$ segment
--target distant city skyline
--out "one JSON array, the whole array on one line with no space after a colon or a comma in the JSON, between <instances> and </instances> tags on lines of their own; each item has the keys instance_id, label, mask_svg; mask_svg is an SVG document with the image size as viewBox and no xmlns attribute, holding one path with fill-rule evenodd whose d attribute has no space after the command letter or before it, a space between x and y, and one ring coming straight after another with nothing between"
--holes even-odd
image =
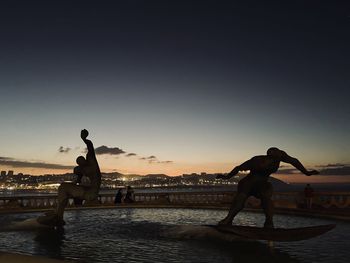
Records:
<instances>
[{"instance_id":1,"label":"distant city skyline","mask_svg":"<svg viewBox=\"0 0 350 263\"><path fill-rule=\"evenodd\" d=\"M273 177L283 181L287 183L350 183L350 166L346 165L337 164L333 165L319 166L317 167L321 174L321 175L306 176L301 173L296 169L292 167L282 166L277 173L270 175ZM14 170L10 170L6 171L2 170L0 176L0 180L5 177L9 178L15 175L24 175L35 176L52 175L73 174L73 171L67 171L60 173L58 171L54 172L33 174L20 172L15 172ZM214 174L218 174L223 172L216 172L209 173L205 172L196 173L196 172L172 175L163 174L169 176L180 176ZM151 173L147 174L129 173L123 173L126 175L136 176L155 175L162 175L162 173ZM105 174L111 174L116 173L123 174L115 169L111 171L101 171ZM247 172L239 173L244 176Z\"/></svg>"},{"instance_id":2,"label":"distant city skyline","mask_svg":"<svg viewBox=\"0 0 350 263\"><path fill-rule=\"evenodd\" d=\"M1 91L0 114L0 170L11 170L33 174L72 172L77 156L84 154L85 146L79 136L80 130L86 128L97 150L99 163L103 171L142 174L163 173L168 174L229 172L233 167L256 155L263 155L269 147L275 146L298 158L307 168L334 166L350 167L349 119L350 51L350 14L346 4L293 2L289 4L245 3L206 1L144 1L109 2L101 5L85 2L44 2L37 5L30 3L2 3L0 10L0 31L2 38L0 45L0 85ZM317 177L324 181L347 180L346 174ZM296 174L295 180L312 180Z\"/></svg>"}]
</instances>

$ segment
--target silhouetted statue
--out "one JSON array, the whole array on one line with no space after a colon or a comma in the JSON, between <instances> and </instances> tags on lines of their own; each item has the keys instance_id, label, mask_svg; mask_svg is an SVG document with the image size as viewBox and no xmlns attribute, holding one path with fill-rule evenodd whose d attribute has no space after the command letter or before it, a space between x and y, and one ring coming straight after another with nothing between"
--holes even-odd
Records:
<instances>
[{"instance_id":1,"label":"silhouetted statue","mask_svg":"<svg viewBox=\"0 0 350 263\"><path fill-rule=\"evenodd\" d=\"M88 131L85 129L81 131L81 139L85 142L88 151L85 159L83 156L79 156L76 160L77 165L74 169L74 173L78 176L76 182L72 183L65 182L60 185L58 189L58 205L56 211L47 213L45 216L42 216L37 219L39 223L56 226L64 225L65 223L63 219L64 210L68 203L69 198L71 198L89 201L97 200L100 188L101 182L101 174L99 166L96 157L93 145L91 141L87 139ZM83 176L89 177L90 181L90 185L79 185Z\"/></svg>"},{"instance_id":2,"label":"silhouetted statue","mask_svg":"<svg viewBox=\"0 0 350 263\"><path fill-rule=\"evenodd\" d=\"M250 195L260 199L266 217L264 227L273 227L273 202L271 199L273 191L272 184L268 182L269 176L277 171L281 162L289 163L306 175L308 176L318 174L319 172L315 170L308 171L297 159L290 156L285 152L274 147L268 149L267 154L268 155L256 156L236 167L227 175L218 175L217 178L224 179L228 179L236 175L240 171L244 171L248 170L251 172L238 183L237 192L230 208L228 215L224 219L219 222L219 224L232 224L232 222L237 213L243 209L245 202Z\"/></svg>"}]
</instances>

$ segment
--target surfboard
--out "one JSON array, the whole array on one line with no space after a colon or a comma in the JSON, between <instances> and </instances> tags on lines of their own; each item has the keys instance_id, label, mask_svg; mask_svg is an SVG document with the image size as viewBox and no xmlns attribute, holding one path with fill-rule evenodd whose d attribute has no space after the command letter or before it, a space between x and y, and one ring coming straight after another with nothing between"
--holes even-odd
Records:
<instances>
[{"instance_id":1,"label":"surfboard","mask_svg":"<svg viewBox=\"0 0 350 263\"><path fill-rule=\"evenodd\" d=\"M0 232L11 231L31 231L41 230L48 229L46 230L58 229L62 229L65 223L64 221L58 222L60 223L59 225L56 217L55 214L51 213L52 212L48 212L45 214L35 218L31 218L20 221L13 222L6 226L1 226L0 228Z\"/></svg>"},{"instance_id":2,"label":"surfboard","mask_svg":"<svg viewBox=\"0 0 350 263\"><path fill-rule=\"evenodd\" d=\"M325 233L335 228L336 224L330 224L328 225L320 225L307 227L295 228L264 228L248 226L226 225L207 225L213 228L220 232L234 234L241 238L246 239L260 240L277 241L287 242L294 241L299 241L308 239L316 237Z\"/></svg>"},{"instance_id":3,"label":"surfboard","mask_svg":"<svg viewBox=\"0 0 350 263\"><path fill-rule=\"evenodd\" d=\"M6 225L1 227L0 230L0 232L15 231L34 231L36 230L49 229L53 227L46 225L42 224L37 221L37 218L30 218L22 221L13 222L6 226Z\"/></svg>"}]
</instances>

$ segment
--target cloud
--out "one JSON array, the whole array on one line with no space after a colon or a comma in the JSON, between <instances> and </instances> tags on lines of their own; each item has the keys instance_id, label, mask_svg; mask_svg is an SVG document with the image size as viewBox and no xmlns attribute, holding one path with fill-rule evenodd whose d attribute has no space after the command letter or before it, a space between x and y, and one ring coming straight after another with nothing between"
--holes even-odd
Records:
<instances>
[{"instance_id":1,"label":"cloud","mask_svg":"<svg viewBox=\"0 0 350 263\"><path fill-rule=\"evenodd\" d=\"M278 167L281 168L290 167L290 165L286 165L282 164Z\"/></svg>"},{"instance_id":2,"label":"cloud","mask_svg":"<svg viewBox=\"0 0 350 263\"><path fill-rule=\"evenodd\" d=\"M72 148L60 146L58 150L59 153L68 153L71 149Z\"/></svg>"},{"instance_id":3,"label":"cloud","mask_svg":"<svg viewBox=\"0 0 350 263\"><path fill-rule=\"evenodd\" d=\"M350 175L350 166L343 166L341 167L332 167L323 169L320 171L320 175Z\"/></svg>"},{"instance_id":4,"label":"cloud","mask_svg":"<svg viewBox=\"0 0 350 263\"><path fill-rule=\"evenodd\" d=\"M169 164L174 162L169 160L167 161L158 161L158 163L165 164Z\"/></svg>"},{"instance_id":5,"label":"cloud","mask_svg":"<svg viewBox=\"0 0 350 263\"><path fill-rule=\"evenodd\" d=\"M149 164L151 164L157 162L157 160L156 156L152 155L151 156L145 157L140 158L140 160L147 160Z\"/></svg>"},{"instance_id":6,"label":"cloud","mask_svg":"<svg viewBox=\"0 0 350 263\"><path fill-rule=\"evenodd\" d=\"M146 157L142 157L138 159L143 160L149 161L147 162L150 164L156 163L163 164L169 164L174 162L172 161L168 161L170 160L164 161L157 160L157 157L153 155Z\"/></svg>"},{"instance_id":7,"label":"cloud","mask_svg":"<svg viewBox=\"0 0 350 263\"><path fill-rule=\"evenodd\" d=\"M17 160L13 158L5 157L0 157L0 165L11 166L9 167L18 168L35 168L54 169L72 169L75 167L73 166L56 164L41 162L32 162L21 160Z\"/></svg>"},{"instance_id":8,"label":"cloud","mask_svg":"<svg viewBox=\"0 0 350 263\"><path fill-rule=\"evenodd\" d=\"M151 156L138 158L141 160L149 160L149 162L153 162L157 159L156 156L152 155Z\"/></svg>"},{"instance_id":9,"label":"cloud","mask_svg":"<svg viewBox=\"0 0 350 263\"><path fill-rule=\"evenodd\" d=\"M101 146L96 148L95 147L95 152L97 155L101 155L105 154L114 155L124 154L126 152L121 149L117 147L108 147L104 145Z\"/></svg>"},{"instance_id":10,"label":"cloud","mask_svg":"<svg viewBox=\"0 0 350 263\"><path fill-rule=\"evenodd\" d=\"M136 156L138 154L134 153L130 153L125 156L127 157Z\"/></svg>"},{"instance_id":11,"label":"cloud","mask_svg":"<svg viewBox=\"0 0 350 263\"><path fill-rule=\"evenodd\" d=\"M281 169L274 173L277 174L293 174L300 173L297 169L293 168L289 168L285 169Z\"/></svg>"},{"instance_id":12,"label":"cloud","mask_svg":"<svg viewBox=\"0 0 350 263\"><path fill-rule=\"evenodd\" d=\"M339 163L333 163L335 164L319 165L315 166L322 169L316 169L320 171L320 175L334 176L339 175L341 176L350 175L350 165L343 164ZM298 170L294 168L289 168L285 169L281 169L276 172L276 174L300 174L302 173Z\"/></svg>"},{"instance_id":13,"label":"cloud","mask_svg":"<svg viewBox=\"0 0 350 263\"><path fill-rule=\"evenodd\" d=\"M338 163L333 163L335 164L320 165L316 166L319 167L326 168L335 167L337 168L342 167L349 166L348 164Z\"/></svg>"}]
</instances>

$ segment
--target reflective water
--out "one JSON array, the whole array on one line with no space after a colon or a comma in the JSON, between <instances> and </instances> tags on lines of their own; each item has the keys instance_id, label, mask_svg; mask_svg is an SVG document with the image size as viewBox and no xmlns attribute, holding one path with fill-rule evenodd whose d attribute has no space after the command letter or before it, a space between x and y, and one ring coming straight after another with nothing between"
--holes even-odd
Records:
<instances>
[{"instance_id":1,"label":"reflective water","mask_svg":"<svg viewBox=\"0 0 350 263\"><path fill-rule=\"evenodd\" d=\"M205 224L214 224L225 215L227 211L198 209L133 209L122 208L118 209L105 209L70 211L66 212L66 225L64 231L49 231L45 230L29 231L0 231L0 251L19 252L56 258L76 260L78 262L221 262L344 262L348 262L350 251L348 242L350 238L350 224L345 222L278 215L275 216L276 227L294 227L333 223L337 223L337 228L319 237L301 242L275 243L274 249L269 248L265 242L224 241L214 236L206 235L200 235L201 229L197 226ZM264 218L262 214L243 212L237 216L235 223L240 224L261 226ZM5 226L14 221L19 221L38 216L39 212L29 214L18 214L0 215L0 226ZM170 234L176 232L180 225L185 225L198 233L193 235Z\"/></svg>"}]
</instances>

